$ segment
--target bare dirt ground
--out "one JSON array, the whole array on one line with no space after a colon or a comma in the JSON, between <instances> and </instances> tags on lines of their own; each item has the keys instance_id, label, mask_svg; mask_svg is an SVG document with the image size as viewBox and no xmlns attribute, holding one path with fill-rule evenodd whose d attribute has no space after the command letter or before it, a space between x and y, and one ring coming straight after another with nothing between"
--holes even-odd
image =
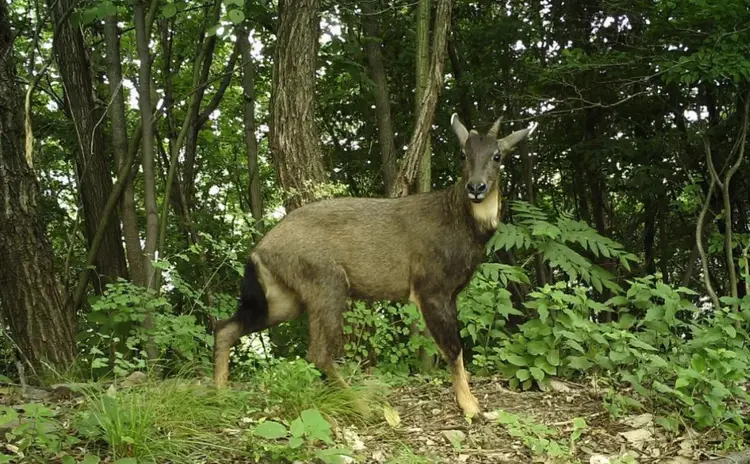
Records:
<instances>
[{"instance_id":1,"label":"bare dirt ground","mask_svg":"<svg viewBox=\"0 0 750 464\"><path fill-rule=\"evenodd\" d=\"M388 399L400 416L400 425L362 432L360 445L372 451L367 462L387 462L394 456L393 443L405 443L419 456L429 458L430 462L451 463L519 463L542 462L578 462L595 464L618 463L695 463L717 457L707 451L716 445L711 433L701 434L690 432L668 438L648 413L626 416L618 420L612 418L604 407L601 392L590 386L556 382L556 390L547 392L515 392L504 388L499 380L474 378L472 382L472 389L483 407L483 419L469 424L455 404L449 385L425 384L394 389ZM498 422L499 410L528 419L534 423L554 427L559 433L542 437L567 447L570 452L555 458L533 432L512 436L508 427ZM572 446L570 440L576 418L584 418L586 427ZM541 444L535 454L530 448Z\"/></svg>"}]
</instances>

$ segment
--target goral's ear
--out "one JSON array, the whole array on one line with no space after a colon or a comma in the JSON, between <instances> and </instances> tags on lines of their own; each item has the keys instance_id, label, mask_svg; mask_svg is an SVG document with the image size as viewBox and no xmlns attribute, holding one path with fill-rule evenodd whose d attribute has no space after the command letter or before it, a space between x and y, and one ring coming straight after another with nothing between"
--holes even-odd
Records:
<instances>
[{"instance_id":1,"label":"goral's ear","mask_svg":"<svg viewBox=\"0 0 750 464\"><path fill-rule=\"evenodd\" d=\"M459 140L460 146L463 148L468 138L468 132L466 128L460 121L458 117L457 113L453 113L451 117L451 125L453 129Z\"/></svg>"},{"instance_id":2,"label":"goral's ear","mask_svg":"<svg viewBox=\"0 0 750 464\"><path fill-rule=\"evenodd\" d=\"M512 149L519 143L526 138L536 129L537 125L533 125L528 128L516 131L501 139L497 142L500 150L504 152L510 151Z\"/></svg>"}]
</instances>

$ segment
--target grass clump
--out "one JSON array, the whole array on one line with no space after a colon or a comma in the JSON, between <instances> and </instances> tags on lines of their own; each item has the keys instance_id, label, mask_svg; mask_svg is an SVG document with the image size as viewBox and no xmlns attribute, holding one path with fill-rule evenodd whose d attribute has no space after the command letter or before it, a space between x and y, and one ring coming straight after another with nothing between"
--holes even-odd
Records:
<instances>
[{"instance_id":1,"label":"grass clump","mask_svg":"<svg viewBox=\"0 0 750 464\"><path fill-rule=\"evenodd\" d=\"M251 403L260 410L278 417L292 419L299 416L306 409L315 408L334 424L338 421L364 425L382 417L382 406L386 404L386 387L373 379L356 378L358 383L345 389L334 383L322 380L320 372L311 364L300 358L290 362L281 363L271 368L258 372L253 383Z\"/></svg>"},{"instance_id":2,"label":"grass clump","mask_svg":"<svg viewBox=\"0 0 750 464\"><path fill-rule=\"evenodd\" d=\"M132 457L145 462L194 462L198 459L205 460L217 459L228 454L244 454L242 442L227 431L241 432L236 425L246 411L248 393L226 389L219 390L182 379L170 379L159 383L149 382L136 387L119 390L111 387L105 391L90 389L85 394L86 400L84 408L79 414L77 424L81 434L89 439L94 446L106 447L113 458Z\"/></svg>"}]
</instances>

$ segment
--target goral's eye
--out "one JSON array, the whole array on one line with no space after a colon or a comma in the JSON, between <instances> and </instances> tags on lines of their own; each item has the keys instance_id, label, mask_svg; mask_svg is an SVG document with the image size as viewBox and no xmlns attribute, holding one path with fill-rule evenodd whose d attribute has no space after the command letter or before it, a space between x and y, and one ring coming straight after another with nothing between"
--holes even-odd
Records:
<instances>
[{"instance_id":1,"label":"goral's eye","mask_svg":"<svg viewBox=\"0 0 750 464\"><path fill-rule=\"evenodd\" d=\"M460 158L461 160L465 160L466 158L466 154L463 152L460 153Z\"/></svg>"},{"instance_id":2,"label":"goral's eye","mask_svg":"<svg viewBox=\"0 0 750 464\"><path fill-rule=\"evenodd\" d=\"M500 162L501 160L501 155L499 154L495 154L493 158L494 161L496 162Z\"/></svg>"}]
</instances>

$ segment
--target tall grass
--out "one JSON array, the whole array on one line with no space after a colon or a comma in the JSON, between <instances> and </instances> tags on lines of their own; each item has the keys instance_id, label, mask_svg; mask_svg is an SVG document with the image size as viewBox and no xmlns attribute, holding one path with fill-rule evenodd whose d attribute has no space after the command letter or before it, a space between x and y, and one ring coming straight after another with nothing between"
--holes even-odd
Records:
<instances>
[{"instance_id":1,"label":"tall grass","mask_svg":"<svg viewBox=\"0 0 750 464\"><path fill-rule=\"evenodd\" d=\"M219 460L228 455L241 455L245 453L242 440L235 437L229 431L242 432L238 427L239 420L246 412L248 393L226 389L218 390L179 378L158 382L148 382L137 387L118 390L111 388L106 391L87 389L85 409L78 415L80 432L91 439L94 445L98 444L106 446L114 459L127 456L155 462L195 462L209 460Z\"/></svg>"}]
</instances>

